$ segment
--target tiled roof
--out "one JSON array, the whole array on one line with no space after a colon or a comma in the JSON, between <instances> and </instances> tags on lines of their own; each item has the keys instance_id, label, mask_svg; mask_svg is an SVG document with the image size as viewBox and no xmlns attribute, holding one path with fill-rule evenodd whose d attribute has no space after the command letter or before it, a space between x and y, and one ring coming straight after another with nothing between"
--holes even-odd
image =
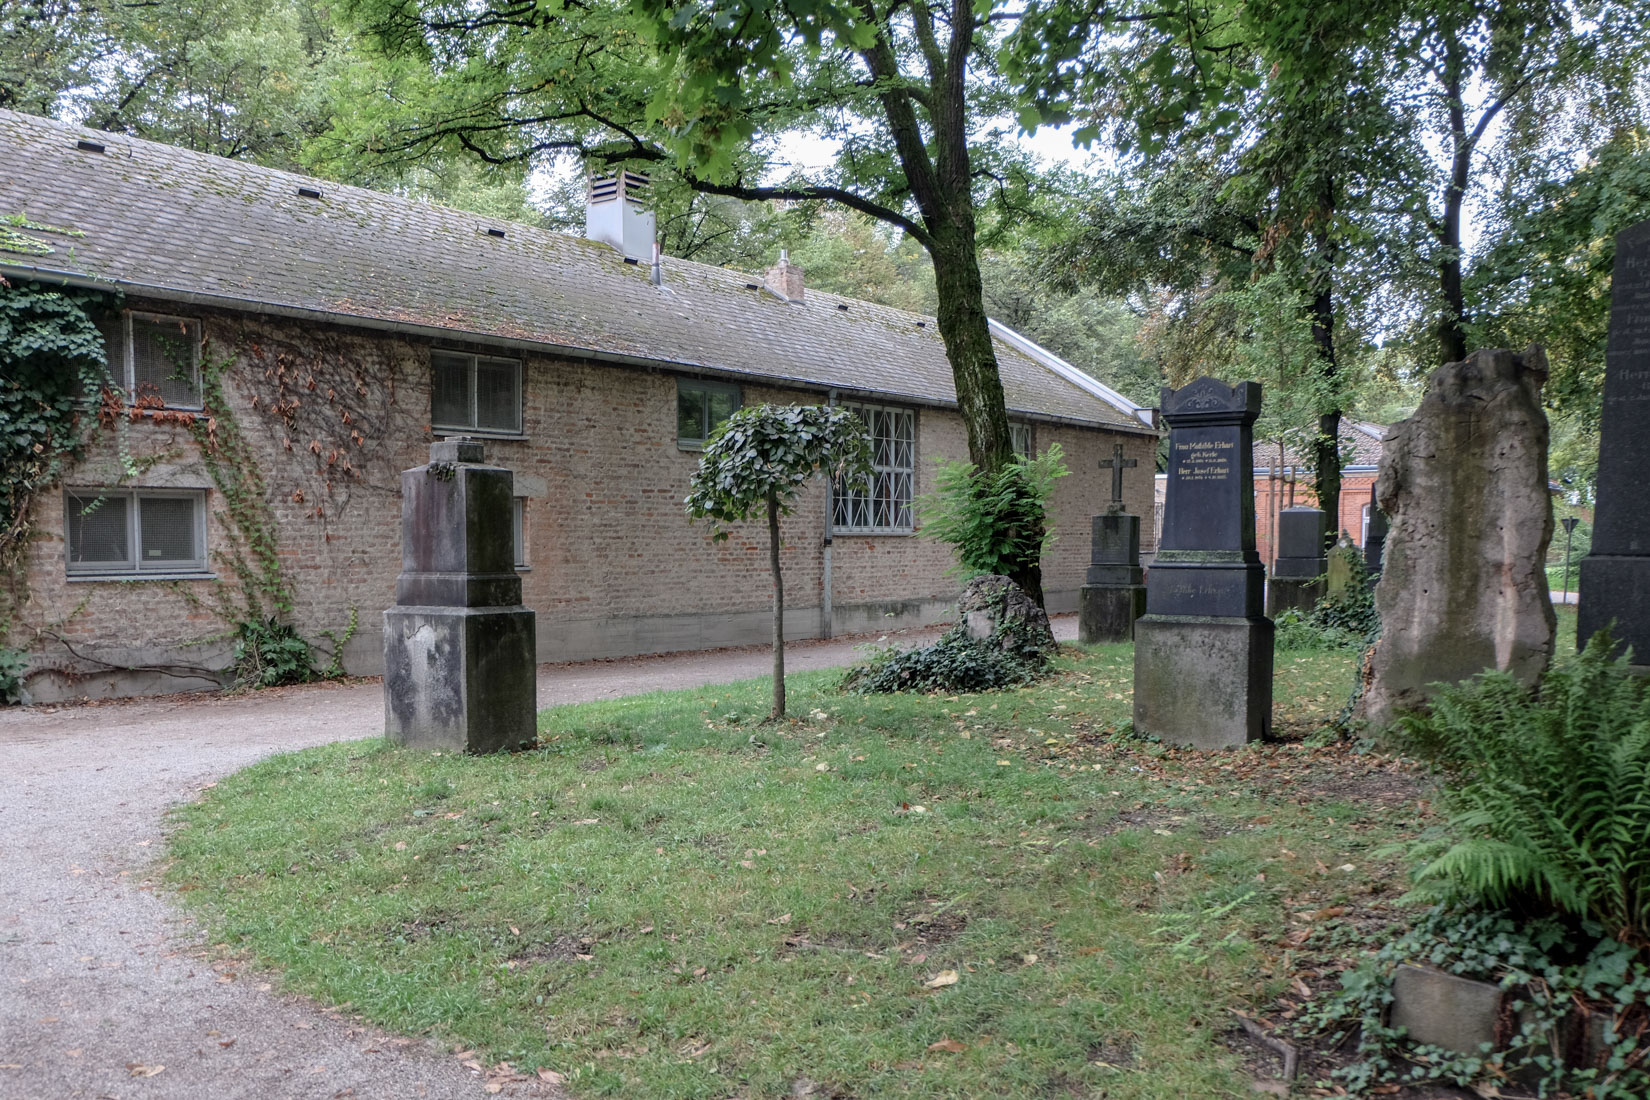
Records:
<instances>
[{"instance_id":1,"label":"tiled roof","mask_svg":"<svg viewBox=\"0 0 1650 1100\"><path fill-rule=\"evenodd\" d=\"M43 255L10 248L0 232L0 273L106 281L133 293L427 332L531 344L579 354L777 379L954 405L952 374L934 321L900 310L810 290L801 305L749 286L761 277L666 257L662 288L651 285L647 264L632 265L603 243L0 109L0 220L22 214L31 223L74 231L74 237L24 228L24 234L53 248ZM1147 431L1133 406L1041 350L997 331L996 350L1008 405L1013 412ZM102 144L104 153L76 148L81 140ZM320 198L300 196L300 187L320 191Z\"/></svg>"},{"instance_id":2,"label":"tiled roof","mask_svg":"<svg viewBox=\"0 0 1650 1100\"><path fill-rule=\"evenodd\" d=\"M1381 440L1387 429L1383 425L1343 418L1340 427L1340 447L1347 469L1374 469L1378 465L1381 453ZM1278 440L1256 440L1253 451L1255 469L1280 466L1280 445ZM1300 468L1308 464L1294 449L1285 444L1282 449L1281 466Z\"/></svg>"}]
</instances>

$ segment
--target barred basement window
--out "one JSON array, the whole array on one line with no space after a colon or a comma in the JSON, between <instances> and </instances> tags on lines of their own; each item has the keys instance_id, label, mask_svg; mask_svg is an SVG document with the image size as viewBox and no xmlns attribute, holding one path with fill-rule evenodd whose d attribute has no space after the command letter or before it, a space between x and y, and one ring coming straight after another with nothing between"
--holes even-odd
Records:
<instances>
[{"instance_id":1,"label":"barred basement window","mask_svg":"<svg viewBox=\"0 0 1650 1100\"><path fill-rule=\"evenodd\" d=\"M104 576L109 577L206 573L204 490L92 490L69 490L65 495L65 533L67 545L67 572L72 576Z\"/></svg>"},{"instance_id":2,"label":"barred basement window","mask_svg":"<svg viewBox=\"0 0 1650 1100\"><path fill-rule=\"evenodd\" d=\"M912 506L915 462L915 414L913 410L874 405L848 403L843 406L860 417L869 429L873 456L873 473L868 491L834 493L833 529L837 532L855 534L910 534L914 529Z\"/></svg>"},{"instance_id":3,"label":"barred basement window","mask_svg":"<svg viewBox=\"0 0 1650 1100\"><path fill-rule=\"evenodd\" d=\"M133 404L153 405L156 401L168 408L198 409L202 407L199 366L200 350L200 328L197 320L154 314L126 312L102 327L107 346L110 373L129 394Z\"/></svg>"},{"instance_id":4,"label":"barred basement window","mask_svg":"<svg viewBox=\"0 0 1650 1100\"><path fill-rule=\"evenodd\" d=\"M721 423L741 407L742 400L740 388L736 385L692 379L677 378L678 402L678 446L687 449L702 449L709 437Z\"/></svg>"},{"instance_id":5,"label":"barred basement window","mask_svg":"<svg viewBox=\"0 0 1650 1100\"><path fill-rule=\"evenodd\" d=\"M482 356L444 351L431 351L432 385L431 425L436 431L489 432L514 435L522 432L522 364L520 360Z\"/></svg>"}]
</instances>

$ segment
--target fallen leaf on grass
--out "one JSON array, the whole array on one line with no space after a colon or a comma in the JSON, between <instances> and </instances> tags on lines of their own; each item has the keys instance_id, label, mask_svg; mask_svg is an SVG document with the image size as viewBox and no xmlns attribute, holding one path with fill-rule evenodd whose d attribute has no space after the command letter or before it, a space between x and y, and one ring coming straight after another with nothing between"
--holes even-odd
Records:
<instances>
[{"instance_id":1,"label":"fallen leaf on grass","mask_svg":"<svg viewBox=\"0 0 1650 1100\"><path fill-rule=\"evenodd\" d=\"M941 988L957 984L960 978L957 971L948 969L942 971L924 984L926 988Z\"/></svg>"},{"instance_id":2,"label":"fallen leaf on grass","mask_svg":"<svg viewBox=\"0 0 1650 1100\"><path fill-rule=\"evenodd\" d=\"M125 1066L133 1078L146 1078L156 1076L165 1069L165 1065L157 1065L151 1066L135 1063L129 1063Z\"/></svg>"},{"instance_id":3,"label":"fallen leaf on grass","mask_svg":"<svg viewBox=\"0 0 1650 1100\"><path fill-rule=\"evenodd\" d=\"M537 1070L537 1076L542 1080L551 1084L558 1085L563 1084L566 1079L565 1075L547 1068L542 1067Z\"/></svg>"},{"instance_id":4,"label":"fallen leaf on grass","mask_svg":"<svg viewBox=\"0 0 1650 1100\"><path fill-rule=\"evenodd\" d=\"M773 925L782 925L787 924L792 920L792 913L787 913L777 917L767 919L765 923Z\"/></svg>"},{"instance_id":5,"label":"fallen leaf on grass","mask_svg":"<svg viewBox=\"0 0 1650 1100\"><path fill-rule=\"evenodd\" d=\"M968 1049L967 1044L953 1039L945 1039L931 1044L927 1047L927 1051L936 1052L961 1053Z\"/></svg>"}]
</instances>

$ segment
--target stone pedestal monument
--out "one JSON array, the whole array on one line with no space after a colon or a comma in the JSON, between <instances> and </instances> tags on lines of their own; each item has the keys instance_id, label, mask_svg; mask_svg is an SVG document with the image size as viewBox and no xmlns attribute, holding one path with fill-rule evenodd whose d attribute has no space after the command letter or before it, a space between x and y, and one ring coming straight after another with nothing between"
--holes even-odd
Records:
<instances>
[{"instance_id":1,"label":"stone pedestal monument","mask_svg":"<svg viewBox=\"0 0 1650 1100\"><path fill-rule=\"evenodd\" d=\"M1122 444L1115 444L1112 459L1102 460L1099 467L1112 471L1112 498L1106 513L1092 517L1091 563L1079 595L1079 641L1088 644L1128 641L1133 637L1135 621L1145 612L1146 594L1139 557L1139 517L1125 512L1122 496L1123 469L1137 466L1137 459L1124 459Z\"/></svg>"},{"instance_id":2,"label":"stone pedestal monument","mask_svg":"<svg viewBox=\"0 0 1650 1100\"><path fill-rule=\"evenodd\" d=\"M1625 230L1617 237L1601 420L1596 509L1590 553L1579 565L1578 642L1583 646L1593 633L1613 622L1614 640L1632 648L1635 665L1650 665L1650 478L1645 477L1650 458L1650 437L1644 426L1650 415L1650 220Z\"/></svg>"},{"instance_id":3,"label":"stone pedestal monument","mask_svg":"<svg viewBox=\"0 0 1650 1100\"><path fill-rule=\"evenodd\" d=\"M1232 747L1268 735L1271 727L1274 627L1262 613L1264 569L1255 550L1252 429L1260 410L1261 386L1250 381L1232 385L1202 377L1180 390L1162 390L1162 418L1169 428L1169 460L1162 537L1148 580L1147 614L1135 624L1134 725L1137 731L1198 748Z\"/></svg>"},{"instance_id":4,"label":"stone pedestal monument","mask_svg":"<svg viewBox=\"0 0 1650 1100\"><path fill-rule=\"evenodd\" d=\"M512 472L483 464L483 444L463 438L432 443L429 464L402 473L403 569L397 584L397 604L384 612L386 736L408 746L485 753L530 745L536 738L535 614L521 605L521 581L513 566Z\"/></svg>"},{"instance_id":5,"label":"stone pedestal monument","mask_svg":"<svg viewBox=\"0 0 1650 1100\"><path fill-rule=\"evenodd\" d=\"M1325 594L1328 563L1326 547L1328 514L1320 509L1302 506L1283 509L1278 516L1277 539L1278 554L1267 588L1267 614L1274 617L1285 610L1310 611Z\"/></svg>"}]
</instances>

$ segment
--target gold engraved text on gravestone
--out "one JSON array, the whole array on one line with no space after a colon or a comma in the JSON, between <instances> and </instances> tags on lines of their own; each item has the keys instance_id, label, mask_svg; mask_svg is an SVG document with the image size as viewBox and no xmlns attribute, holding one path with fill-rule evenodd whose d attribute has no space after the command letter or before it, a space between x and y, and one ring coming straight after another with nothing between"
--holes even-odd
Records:
<instances>
[{"instance_id":1,"label":"gold engraved text on gravestone","mask_svg":"<svg viewBox=\"0 0 1650 1100\"><path fill-rule=\"evenodd\" d=\"M1231 456L1236 444L1229 440L1204 440L1175 443L1176 474L1179 481L1204 481L1227 480L1232 474Z\"/></svg>"}]
</instances>

